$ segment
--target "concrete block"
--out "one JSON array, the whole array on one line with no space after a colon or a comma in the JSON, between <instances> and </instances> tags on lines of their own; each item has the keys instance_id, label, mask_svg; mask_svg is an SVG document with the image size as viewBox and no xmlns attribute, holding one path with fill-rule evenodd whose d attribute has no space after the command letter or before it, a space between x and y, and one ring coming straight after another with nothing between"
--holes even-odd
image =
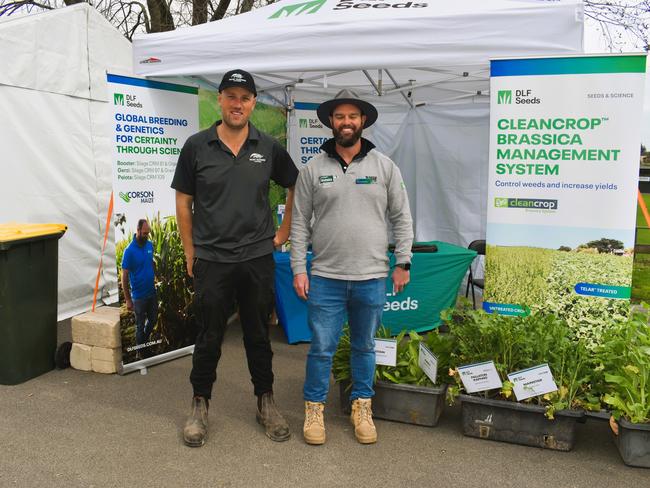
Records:
<instances>
[{"instance_id":1,"label":"concrete block","mask_svg":"<svg viewBox=\"0 0 650 488\"><path fill-rule=\"evenodd\" d=\"M91 371L92 367L91 354L92 347L84 344L74 343L73 342L70 354L70 363L73 368L84 371Z\"/></svg>"},{"instance_id":2,"label":"concrete block","mask_svg":"<svg viewBox=\"0 0 650 488\"><path fill-rule=\"evenodd\" d=\"M91 351L92 371L100 373L110 374L118 372L118 367L122 357L121 348L103 348L94 346Z\"/></svg>"},{"instance_id":3,"label":"concrete block","mask_svg":"<svg viewBox=\"0 0 650 488\"><path fill-rule=\"evenodd\" d=\"M87 312L73 317L71 325L73 342L76 343L113 349L121 347L120 324L120 309L116 307L101 307L92 312Z\"/></svg>"}]
</instances>

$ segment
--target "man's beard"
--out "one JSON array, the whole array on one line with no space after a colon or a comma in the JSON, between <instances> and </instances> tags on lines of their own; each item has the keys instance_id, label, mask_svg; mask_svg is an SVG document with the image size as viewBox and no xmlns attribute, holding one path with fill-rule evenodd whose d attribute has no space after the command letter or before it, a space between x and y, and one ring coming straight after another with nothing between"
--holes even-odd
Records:
<instances>
[{"instance_id":1,"label":"man's beard","mask_svg":"<svg viewBox=\"0 0 650 488\"><path fill-rule=\"evenodd\" d=\"M360 138L362 134L362 127L360 127L349 136L343 136L340 131L346 128L350 128L355 129L351 126L341 126L340 129L333 128L333 133L335 140L337 144L343 147L349 147L353 146L357 143Z\"/></svg>"},{"instance_id":2,"label":"man's beard","mask_svg":"<svg viewBox=\"0 0 650 488\"><path fill-rule=\"evenodd\" d=\"M142 245L147 242L148 238L146 237L137 237L136 235L136 239L138 243L138 244Z\"/></svg>"}]
</instances>

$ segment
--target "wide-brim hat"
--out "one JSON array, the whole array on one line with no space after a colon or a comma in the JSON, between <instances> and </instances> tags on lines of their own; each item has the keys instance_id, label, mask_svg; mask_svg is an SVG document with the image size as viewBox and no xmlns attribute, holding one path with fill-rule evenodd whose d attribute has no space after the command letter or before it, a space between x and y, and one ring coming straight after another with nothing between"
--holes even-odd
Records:
<instances>
[{"instance_id":1,"label":"wide-brim hat","mask_svg":"<svg viewBox=\"0 0 650 488\"><path fill-rule=\"evenodd\" d=\"M317 115L319 119L326 127L331 128L330 117L337 106L344 104L351 104L358 107L366 118L364 128L370 127L378 119L378 113L376 108L370 103L360 99L353 91L345 89L337 93L333 99L321 103L317 109Z\"/></svg>"}]
</instances>

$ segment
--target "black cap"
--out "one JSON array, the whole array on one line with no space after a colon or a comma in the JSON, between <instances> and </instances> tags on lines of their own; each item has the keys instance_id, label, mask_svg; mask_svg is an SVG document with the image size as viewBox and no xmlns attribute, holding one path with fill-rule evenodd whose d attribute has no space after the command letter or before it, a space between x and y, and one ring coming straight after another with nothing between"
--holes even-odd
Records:
<instances>
[{"instance_id":1,"label":"black cap","mask_svg":"<svg viewBox=\"0 0 650 488\"><path fill-rule=\"evenodd\" d=\"M225 73L219 86L219 92L226 88L235 87L241 87L246 89L251 92L256 97L257 93L254 80L251 74L241 69L236 69Z\"/></svg>"},{"instance_id":2,"label":"black cap","mask_svg":"<svg viewBox=\"0 0 650 488\"><path fill-rule=\"evenodd\" d=\"M338 92L335 96L335 98L321 103L317 109L317 115L320 120L326 127L331 128L330 118L335 108L342 104L351 104L357 106L366 117L365 128L369 127L378 119L378 113L375 107L370 103L360 99L356 93L350 90L345 89Z\"/></svg>"}]
</instances>

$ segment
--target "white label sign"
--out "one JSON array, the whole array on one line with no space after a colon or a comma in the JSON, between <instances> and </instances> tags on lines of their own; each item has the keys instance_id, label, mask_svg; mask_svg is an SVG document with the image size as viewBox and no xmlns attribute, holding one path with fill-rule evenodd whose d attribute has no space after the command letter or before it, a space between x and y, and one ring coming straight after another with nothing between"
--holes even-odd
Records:
<instances>
[{"instance_id":1,"label":"white label sign","mask_svg":"<svg viewBox=\"0 0 650 488\"><path fill-rule=\"evenodd\" d=\"M502 387L502 382L499 376L493 361L486 362L458 367L459 373L464 386L467 393L472 393L479 392Z\"/></svg>"},{"instance_id":2,"label":"white label sign","mask_svg":"<svg viewBox=\"0 0 650 488\"><path fill-rule=\"evenodd\" d=\"M420 367L431 381L436 385L438 363L438 359L430 350L426 345L420 342L419 349L419 359L418 363Z\"/></svg>"},{"instance_id":3,"label":"white label sign","mask_svg":"<svg viewBox=\"0 0 650 488\"><path fill-rule=\"evenodd\" d=\"M376 365L392 366L392 367L396 366L397 342L395 339L375 339L375 343Z\"/></svg>"},{"instance_id":4,"label":"white label sign","mask_svg":"<svg viewBox=\"0 0 650 488\"><path fill-rule=\"evenodd\" d=\"M513 391L518 401L552 392L557 391L557 386L554 381L551 371L547 363L539 366L534 367L508 374L509 381L513 383Z\"/></svg>"}]
</instances>

